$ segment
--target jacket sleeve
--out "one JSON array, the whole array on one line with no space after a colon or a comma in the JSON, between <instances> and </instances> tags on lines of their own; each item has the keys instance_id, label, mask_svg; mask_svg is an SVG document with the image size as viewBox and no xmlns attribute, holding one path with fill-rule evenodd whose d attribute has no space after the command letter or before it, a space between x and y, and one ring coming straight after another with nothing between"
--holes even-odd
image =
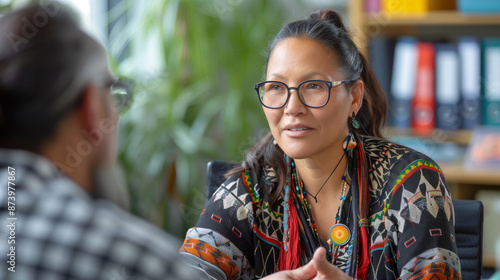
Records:
<instances>
[{"instance_id":1,"label":"jacket sleeve","mask_svg":"<svg viewBox=\"0 0 500 280\"><path fill-rule=\"evenodd\" d=\"M424 156L420 158L410 154L405 160L400 161L400 167L392 170L398 170L394 175L394 187L386 221L386 228L389 233L389 244L394 255L390 257L395 259L396 267L390 268L396 270L399 275L399 279L460 279L460 265L455 241L454 222L454 212L451 197L443 174L438 165L428 158Z\"/></svg>"},{"instance_id":2,"label":"jacket sleeve","mask_svg":"<svg viewBox=\"0 0 500 280\"><path fill-rule=\"evenodd\" d=\"M244 182L242 175L234 175L223 183L207 202L195 227L188 230L184 243L180 250L181 255L191 265L205 272L212 279L253 279L251 262L253 253L252 237L253 221L253 207L250 193Z\"/></svg>"}]
</instances>

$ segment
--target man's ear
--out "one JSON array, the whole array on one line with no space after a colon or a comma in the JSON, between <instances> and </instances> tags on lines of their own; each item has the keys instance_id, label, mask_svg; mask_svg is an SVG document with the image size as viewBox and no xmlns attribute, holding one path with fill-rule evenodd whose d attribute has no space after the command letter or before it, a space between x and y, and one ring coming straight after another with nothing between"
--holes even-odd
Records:
<instances>
[{"instance_id":1,"label":"man's ear","mask_svg":"<svg viewBox=\"0 0 500 280\"><path fill-rule=\"evenodd\" d=\"M351 112L353 112L357 115L358 112L361 107L363 102L364 92L364 83L359 78L352 87L351 93L353 98L352 100L351 107Z\"/></svg>"},{"instance_id":2,"label":"man's ear","mask_svg":"<svg viewBox=\"0 0 500 280\"><path fill-rule=\"evenodd\" d=\"M103 115L102 101L102 97L99 93L98 89L92 84L88 84L85 88L82 95L82 101L79 110L80 119L81 123L83 129L87 131L94 131L94 129L99 129L99 120ZM92 140L98 140L97 138Z\"/></svg>"}]
</instances>

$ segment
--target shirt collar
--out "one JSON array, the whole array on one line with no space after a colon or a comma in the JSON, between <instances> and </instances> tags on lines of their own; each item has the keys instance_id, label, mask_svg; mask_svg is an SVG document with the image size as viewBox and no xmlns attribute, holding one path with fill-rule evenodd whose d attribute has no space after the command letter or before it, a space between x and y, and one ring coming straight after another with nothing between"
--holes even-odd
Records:
<instances>
[{"instance_id":1,"label":"shirt collar","mask_svg":"<svg viewBox=\"0 0 500 280\"><path fill-rule=\"evenodd\" d=\"M29 189L33 189L37 188L26 182L23 182L28 175L33 176L33 175L39 180L44 182L55 181L63 183L65 191L69 191L75 193L77 193L82 196L89 196L83 189L67 176L60 172L50 160L40 155L25 150L9 149L0 149L0 169L11 167L16 170L16 185L21 182L24 188Z\"/></svg>"}]
</instances>

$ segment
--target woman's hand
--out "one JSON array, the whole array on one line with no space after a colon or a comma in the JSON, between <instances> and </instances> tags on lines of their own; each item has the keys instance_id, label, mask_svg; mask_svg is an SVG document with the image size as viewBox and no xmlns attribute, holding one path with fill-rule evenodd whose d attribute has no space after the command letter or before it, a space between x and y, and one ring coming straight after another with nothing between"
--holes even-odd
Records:
<instances>
[{"instance_id":1,"label":"woman's hand","mask_svg":"<svg viewBox=\"0 0 500 280\"><path fill-rule=\"evenodd\" d=\"M338 268L327 261L325 255L326 251L323 247L319 247L315 252L312 260L306 265L299 268L293 270L281 271L268 276L262 279L270 280L277 279L300 280L314 279L315 280L329 279L340 280L344 279L348 280L352 279L344 273Z\"/></svg>"},{"instance_id":2,"label":"woman's hand","mask_svg":"<svg viewBox=\"0 0 500 280\"><path fill-rule=\"evenodd\" d=\"M293 270L289 270L277 272L263 278L261 279L272 280L286 279L289 280L306 280L311 279L315 276L317 272L315 268L312 263L313 262L310 262L306 265Z\"/></svg>"},{"instance_id":3,"label":"woman's hand","mask_svg":"<svg viewBox=\"0 0 500 280\"><path fill-rule=\"evenodd\" d=\"M326 254L326 251L322 246L315 251L313 258L306 266L312 264L317 273L313 280L328 279L332 279L339 280L346 279L353 279L347 275L342 271L338 268L327 261L325 254Z\"/></svg>"}]
</instances>

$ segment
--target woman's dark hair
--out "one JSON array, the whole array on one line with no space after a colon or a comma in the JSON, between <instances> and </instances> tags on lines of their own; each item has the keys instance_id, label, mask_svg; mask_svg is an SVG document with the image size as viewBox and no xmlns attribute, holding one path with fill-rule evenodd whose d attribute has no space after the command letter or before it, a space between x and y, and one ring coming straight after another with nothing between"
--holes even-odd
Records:
<instances>
[{"instance_id":1,"label":"woman's dark hair","mask_svg":"<svg viewBox=\"0 0 500 280\"><path fill-rule=\"evenodd\" d=\"M339 15L335 12L330 10L322 11L318 10L310 14L307 19L293 22L285 25L271 42L268 49L267 62L275 47L282 41L288 38L297 38L304 37L318 41L331 48L338 57L341 64L340 69L345 75L345 79L350 80L360 79L364 84L364 95L362 105L356 117L362 126L360 134L382 137L381 129L385 123L387 107L386 96L373 71L365 58L358 50L355 44L351 39ZM273 136L269 133L255 145L250 150L241 166L233 170L228 174L237 174L249 170L259 174L263 166L271 166L276 173L277 181L276 188L273 188L269 200L272 205L279 197L286 182L286 163L281 148L273 143ZM349 83L347 87L352 87L354 83Z\"/></svg>"},{"instance_id":2,"label":"woman's dark hair","mask_svg":"<svg viewBox=\"0 0 500 280\"><path fill-rule=\"evenodd\" d=\"M99 54L105 55L104 50L99 44L82 30L76 13L68 6L60 2L51 1L41 4L32 4L3 16L0 19L0 147L23 149L35 152L39 152L43 144L53 136L60 121L79 104L82 90L95 74L95 63L102 58Z\"/></svg>"}]
</instances>

